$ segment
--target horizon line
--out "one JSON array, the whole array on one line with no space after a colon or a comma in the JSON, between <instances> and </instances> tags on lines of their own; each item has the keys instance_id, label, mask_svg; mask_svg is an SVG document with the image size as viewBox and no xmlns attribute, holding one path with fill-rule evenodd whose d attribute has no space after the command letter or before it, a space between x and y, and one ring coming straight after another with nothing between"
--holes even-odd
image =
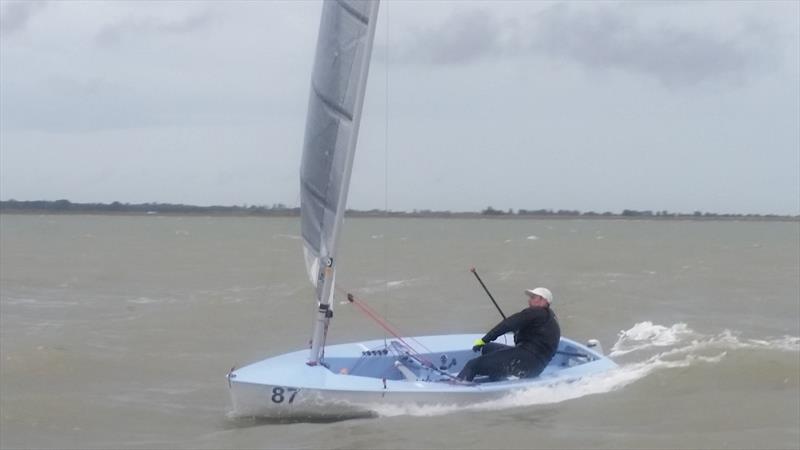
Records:
<instances>
[{"instance_id":1,"label":"horizon line","mask_svg":"<svg viewBox=\"0 0 800 450\"><path fill-rule=\"evenodd\" d=\"M754 213L722 213L697 210L688 213L675 211L646 209L640 210L625 208L621 212L588 210L543 208L534 209L518 208L496 209L490 205L480 210L458 211L443 209L415 208L411 210L388 210L379 208L359 209L348 207L346 212L376 215L382 213L386 214L425 215L445 214L454 215L513 216L574 216L593 217L597 216L652 217L767 217L800 218L800 214ZM273 212L295 212L299 214L300 206L289 206L281 202L270 205L257 205L244 203L240 205L211 205L205 206L181 203L152 202L136 203L114 201L109 203L101 202L73 202L67 199L49 200L23 200L9 199L0 201L0 207L6 210L10 203L20 203L20 209L50 210L63 211L76 208L85 211L118 212L139 212L149 206L163 208L202 210L221 212L227 211Z\"/></svg>"}]
</instances>

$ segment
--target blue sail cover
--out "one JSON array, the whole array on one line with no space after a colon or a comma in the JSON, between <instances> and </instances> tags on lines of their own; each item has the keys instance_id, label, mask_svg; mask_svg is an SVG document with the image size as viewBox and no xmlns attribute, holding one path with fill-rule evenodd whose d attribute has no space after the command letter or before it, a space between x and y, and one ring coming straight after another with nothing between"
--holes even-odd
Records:
<instances>
[{"instance_id":1,"label":"blue sail cover","mask_svg":"<svg viewBox=\"0 0 800 450\"><path fill-rule=\"evenodd\" d=\"M301 229L309 277L315 285L320 277L320 260L334 257L340 224L344 214L366 84L379 2L367 0L330 0L324 2L312 78L302 161L300 171L301 193Z\"/></svg>"}]
</instances>

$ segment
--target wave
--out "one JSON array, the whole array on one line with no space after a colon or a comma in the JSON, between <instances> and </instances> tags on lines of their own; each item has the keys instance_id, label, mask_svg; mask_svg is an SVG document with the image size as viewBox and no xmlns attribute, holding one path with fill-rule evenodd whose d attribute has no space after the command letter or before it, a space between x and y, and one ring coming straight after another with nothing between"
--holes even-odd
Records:
<instances>
[{"instance_id":1,"label":"wave","mask_svg":"<svg viewBox=\"0 0 800 450\"><path fill-rule=\"evenodd\" d=\"M141 296L137 298L129 298L125 302L139 305L160 304L170 304L178 302L178 299L169 297L159 298L154 298Z\"/></svg>"},{"instance_id":2,"label":"wave","mask_svg":"<svg viewBox=\"0 0 800 450\"><path fill-rule=\"evenodd\" d=\"M619 332L618 338L617 342L613 345L609 354L610 357L617 357L629 353L654 347L662 347L674 345L683 339L690 336L694 333L685 323L678 323L668 327L656 325L649 321L638 323L628 330L623 330Z\"/></svg>"},{"instance_id":3,"label":"wave","mask_svg":"<svg viewBox=\"0 0 800 450\"><path fill-rule=\"evenodd\" d=\"M683 359L669 361L654 357L644 362L626 365L605 373L588 376L572 382L564 382L543 386L535 387L513 392L499 399L467 405L375 405L372 409L382 416L410 415L415 416L435 416L464 411L492 411L558 403L591 395L602 394L618 390L639 380L658 370L674 368L681 368L700 363L712 364L720 361L725 357L726 351L717 355L709 356L686 355Z\"/></svg>"},{"instance_id":4,"label":"wave","mask_svg":"<svg viewBox=\"0 0 800 450\"><path fill-rule=\"evenodd\" d=\"M670 351L692 351L717 348L730 350L749 349L766 349L782 351L800 351L800 337L785 335L781 337L777 337L762 339L747 339L739 337L739 333L727 329L715 335L706 335L696 332L688 327L686 323L678 323L668 327L654 324L648 321L638 323L628 330L620 331L617 341L611 349L609 357L617 357L636 352L662 347L673 346L683 342L690 341L685 347L674 349Z\"/></svg>"},{"instance_id":5,"label":"wave","mask_svg":"<svg viewBox=\"0 0 800 450\"><path fill-rule=\"evenodd\" d=\"M55 308L72 307L80 304L79 302L75 301L48 299L39 299L23 297L6 297L2 299L2 303L7 306L20 306L42 308Z\"/></svg>"},{"instance_id":6,"label":"wave","mask_svg":"<svg viewBox=\"0 0 800 450\"><path fill-rule=\"evenodd\" d=\"M301 236L297 235L287 234L276 234L272 236L272 239L281 239L298 240L302 239Z\"/></svg>"},{"instance_id":7,"label":"wave","mask_svg":"<svg viewBox=\"0 0 800 450\"><path fill-rule=\"evenodd\" d=\"M377 280L369 282L369 286L362 287L358 291L363 295L365 295L383 292L388 290L392 290L401 288L408 287L422 280L421 278L414 278L410 279L394 280L389 281L385 280Z\"/></svg>"},{"instance_id":8,"label":"wave","mask_svg":"<svg viewBox=\"0 0 800 450\"><path fill-rule=\"evenodd\" d=\"M717 334L707 335L696 332L683 323L677 323L670 326L657 325L647 321L638 323L629 329L620 332L609 356L614 357L625 355L645 354L648 349L657 353L626 363L621 363L618 368L604 373L588 376L572 382L565 382L515 391L499 399L467 405L453 405L447 404L422 406L413 404L403 405L372 405L371 409L381 416L409 415L414 416L435 416L464 411L490 411L557 403L592 395L607 393L621 389L658 371L702 365L715 365L727 357L729 352L742 349L766 349L785 352L800 352L800 337L788 336L765 339L743 339L729 329Z\"/></svg>"}]
</instances>

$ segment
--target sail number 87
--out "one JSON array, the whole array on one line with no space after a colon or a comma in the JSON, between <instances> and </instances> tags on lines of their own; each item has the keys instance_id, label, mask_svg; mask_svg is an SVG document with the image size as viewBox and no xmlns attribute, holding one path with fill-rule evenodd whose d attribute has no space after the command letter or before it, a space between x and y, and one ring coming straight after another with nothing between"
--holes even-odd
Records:
<instances>
[{"instance_id":1,"label":"sail number 87","mask_svg":"<svg viewBox=\"0 0 800 450\"><path fill-rule=\"evenodd\" d=\"M274 387L272 390L272 394L271 399L274 403L283 403L286 399L287 395L289 404L293 403L295 397L299 389L295 388Z\"/></svg>"}]
</instances>

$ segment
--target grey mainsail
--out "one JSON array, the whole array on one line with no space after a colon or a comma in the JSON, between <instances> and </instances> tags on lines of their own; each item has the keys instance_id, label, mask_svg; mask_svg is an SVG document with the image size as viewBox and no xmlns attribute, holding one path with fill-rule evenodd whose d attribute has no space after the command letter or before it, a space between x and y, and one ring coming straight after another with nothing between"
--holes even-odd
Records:
<instances>
[{"instance_id":1,"label":"grey mainsail","mask_svg":"<svg viewBox=\"0 0 800 450\"><path fill-rule=\"evenodd\" d=\"M300 172L301 196L301 232L304 243L304 252L309 275L316 288L318 311L313 334L309 363L316 364L320 359L327 327L332 316L331 303L335 274L335 259L340 227L345 211L351 171L358 133L378 12L378 0L329 0L324 2L312 78L303 154Z\"/></svg>"}]
</instances>

